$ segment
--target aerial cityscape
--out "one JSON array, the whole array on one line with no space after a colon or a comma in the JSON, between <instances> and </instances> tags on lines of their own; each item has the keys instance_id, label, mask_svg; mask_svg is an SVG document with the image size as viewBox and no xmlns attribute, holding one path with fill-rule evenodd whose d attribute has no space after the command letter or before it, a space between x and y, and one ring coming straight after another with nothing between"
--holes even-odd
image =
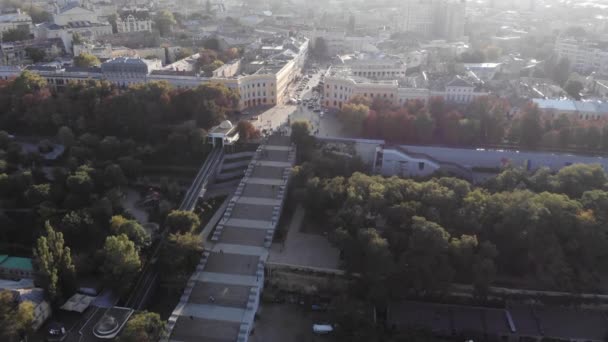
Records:
<instances>
[{"instance_id":1,"label":"aerial cityscape","mask_svg":"<svg viewBox=\"0 0 608 342\"><path fill-rule=\"evenodd\" d=\"M608 0L0 0L0 342L41 341L196 342L603 342L608 340Z\"/></svg>"}]
</instances>

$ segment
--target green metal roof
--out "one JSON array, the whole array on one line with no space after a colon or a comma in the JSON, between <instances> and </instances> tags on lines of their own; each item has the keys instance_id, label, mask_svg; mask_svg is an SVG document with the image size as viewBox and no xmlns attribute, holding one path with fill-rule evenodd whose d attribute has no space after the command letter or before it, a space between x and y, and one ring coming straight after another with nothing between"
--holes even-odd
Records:
<instances>
[{"instance_id":1,"label":"green metal roof","mask_svg":"<svg viewBox=\"0 0 608 342\"><path fill-rule=\"evenodd\" d=\"M0 254L0 264L4 262L9 256L4 254Z\"/></svg>"},{"instance_id":2,"label":"green metal roof","mask_svg":"<svg viewBox=\"0 0 608 342\"><path fill-rule=\"evenodd\" d=\"M1 258L4 256L0 254L0 267L4 268L17 269L29 271L33 271L32 258L15 257L11 257Z\"/></svg>"}]
</instances>

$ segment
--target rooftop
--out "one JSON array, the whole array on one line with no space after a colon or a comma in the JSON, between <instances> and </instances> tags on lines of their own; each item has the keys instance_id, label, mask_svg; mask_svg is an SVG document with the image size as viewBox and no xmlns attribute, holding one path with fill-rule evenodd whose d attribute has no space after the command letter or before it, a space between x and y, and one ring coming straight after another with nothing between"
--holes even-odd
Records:
<instances>
[{"instance_id":1,"label":"rooftop","mask_svg":"<svg viewBox=\"0 0 608 342\"><path fill-rule=\"evenodd\" d=\"M532 100L541 110L553 110L569 112L593 113L598 114L608 114L608 103L599 101L578 101L566 99L534 99Z\"/></svg>"},{"instance_id":2,"label":"rooftop","mask_svg":"<svg viewBox=\"0 0 608 342\"><path fill-rule=\"evenodd\" d=\"M0 268L21 269L19 270L33 271L32 260L31 258L15 257L10 256L6 255L0 255Z\"/></svg>"},{"instance_id":3,"label":"rooftop","mask_svg":"<svg viewBox=\"0 0 608 342\"><path fill-rule=\"evenodd\" d=\"M475 86L466 80L458 76L456 76L453 80L446 84L446 87L473 87Z\"/></svg>"},{"instance_id":4,"label":"rooftop","mask_svg":"<svg viewBox=\"0 0 608 342\"><path fill-rule=\"evenodd\" d=\"M506 309L439 304L416 302L402 302L391 307L389 320L398 326L405 328L427 328L438 334L445 335L464 332L503 336L514 334L518 336L544 337L550 339L573 340L603 341L608 331L608 321L603 311L557 307L515 306Z\"/></svg>"}]
</instances>

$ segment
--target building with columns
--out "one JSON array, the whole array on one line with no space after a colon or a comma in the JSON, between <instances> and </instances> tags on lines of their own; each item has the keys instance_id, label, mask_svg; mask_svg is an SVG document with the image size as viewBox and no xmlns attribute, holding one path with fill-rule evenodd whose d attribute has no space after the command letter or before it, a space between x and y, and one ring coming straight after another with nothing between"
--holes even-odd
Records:
<instances>
[{"instance_id":1,"label":"building with columns","mask_svg":"<svg viewBox=\"0 0 608 342\"><path fill-rule=\"evenodd\" d=\"M280 47L273 53L261 59L254 51L252 56L228 63L215 71L211 77L206 77L195 70L194 65L197 59L191 57L167 66L163 67L160 60L151 60L122 57L109 59L98 68L93 68L85 70L57 65L47 66L32 66L27 69L40 75L45 78L50 86L59 90L69 82L85 82L89 80L106 80L120 86L128 86L133 84L157 81L165 81L176 87L185 88L192 88L207 83L219 83L238 92L240 96L239 106L241 109L258 106L273 106L278 104L285 103L289 100L288 87L302 72L308 53L308 39L295 38L291 37L282 41ZM0 68L0 79L6 79L18 76L25 69L17 67Z\"/></svg>"}]
</instances>

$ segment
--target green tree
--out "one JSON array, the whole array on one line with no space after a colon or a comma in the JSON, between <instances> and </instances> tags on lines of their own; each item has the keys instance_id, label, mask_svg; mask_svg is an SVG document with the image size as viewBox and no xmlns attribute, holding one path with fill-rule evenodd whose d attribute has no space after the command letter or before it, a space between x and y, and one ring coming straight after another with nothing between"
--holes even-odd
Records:
<instances>
[{"instance_id":1,"label":"green tree","mask_svg":"<svg viewBox=\"0 0 608 342\"><path fill-rule=\"evenodd\" d=\"M34 63L38 63L44 60L46 56L46 55L45 51L37 48L31 47L26 47L25 51L27 55Z\"/></svg>"},{"instance_id":2,"label":"green tree","mask_svg":"<svg viewBox=\"0 0 608 342\"><path fill-rule=\"evenodd\" d=\"M345 103L342 107L337 116L341 122L344 128L347 132L356 136L360 135L362 131L364 122L367 116L370 108L363 104L359 104Z\"/></svg>"},{"instance_id":3,"label":"green tree","mask_svg":"<svg viewBox=\"0 0 608 342\"><path fill-rule=\"evenodd\" d=\"M246 142L253 140L259 139L260 135L259 131L250 121L246 120L240 120L237 124L237 130L239 133L239 140Z\"/></svg>"},{"instance_id":4,"label":"green tree","mask_svg":"<svg viewBox=\"0 0 608 342\"><path fill-rule=\"evenodd\" d=\"M86 68L99 65L100 63L99 59L95 56L91 54L85 53L81 53L81 54L75 57L74 58L74 66L79 67Z\"/></svg>"},{"instance_id":5,"label":"green tree","mask_svg":"<svg viewBox=\"0 0 608 342\"><path fill-rule=\"evenodd\" d=\"M110 227L112 234L117 235L123 234L128 236L129 240L133 241L133 242L139 250L150 245L150 236L143 227L135 220L130 220L118 215L119 216L113 216L110 221Z\"/></svg>"},{"instance_id":6,"label":"green tree","mask_svg":"<svg viewBox=\"0 0 608 342\"><path fill-rule=\"evenodd\" d=\"M568 80L570 73L571 62L566 58L561 58L554 68L551 75L553 80L559 84L560 86L564 86Z\"/></svg>"},{"instance_id":7,"label":"green tree","mask_svg":"<svg viewBox=\"0 0 608 342\"><path fill-rule=\"evenodd\" d=\"M126 186L127 180L120 166L116 164L111 164L105 167L104 174L104 182L107 188Z\"/></svg>"},{"instance_id":8,"label":"green tree","mask_svg":"<svg viewBox=\"0 0 608 342\"><path fill-rule=\"evenodd\" d=\"M158 313L143 311L145 312L139 312L130 317L124 329L121 333L118 340L121 342L139 342L144 341L155 342L159 341L166 336L167 331L165 322L163 321Z\"/></svg>"},{"instance_id":9,"label":"green tree","mask_svg":"<svg viewBox=\"0 0 608 342\"><path fill-rule=\"evenodd\" d=\"M173 14L166 10L160 10L157 14L154 20L157 28L160 32L160 36L166 36L171 33L173 24L174 25L177 23Z\"/></svg>"},{"instance_id":10,"label":"green tree","mask_svg":"<svg viewBox=\"0 0 608 342\"><path fill-rule=\"evenodd\" d=\"M311 159L314 148L315 142L315 138L311 134L311 129L309 121L296 121L291 124L291 141L296 144L297 148L297 161L300 163Z\"/></svg>"},{"instance_id":11,"label":"green tree","mask_svg":"<svg viewBox=\"0 0 608 342\"><path fill-rule=\"evenodd\" d=\"M556 175L554 182L556 190L569 196L572 198L578 198L586 191L604 189L608 180L607 176L600 164L585 165L587 164L575 164L561 169Z\"/></svg>"},{"instance_id":12,"label":"green tree","mask_svg":"<svg viewBox=\"0 0 608 342\"><path fill-rule=\"evenodd\" d=\"M399 261L399 266L404 278L409 280L409 286L417 292L422 292L445 291L453 279L454 271L450 263L449 254L449 244L450 234L441 226L424 218L417 216L413 218L412 230L407 249L403 254Z\"/></svg>"},{"instance_id":13,"label":"green tree","mask_svg":"<svg viewBox=\"0 0 608 342\"><path fill-rule=\"evenodd\" d=\"M189 232L182 234L170 234L167 241L163 245L161 251L161 255L159 259L159 265L162 271L160 275L164 278L171 279L181 276L189 276L200 260L203 247L201 237L197 234Z\"/></svg>"},{"instance_id":14,"label":"green tree","mask_svg":"<svg viewBox=\"0 0 608 342\"><path fill-rule=\"evenodd\" d=\"M37 24L45 22L49 22L53 19L51 14L40 7L35 5L30 5L29 7L25 9L27 12L31 17L34 24Z\"/></svg>"},{"instance_id":15,"label":"green tree","mask_svg":"<svg viewBox=\"0 0 608 342\"><path fill-rule=\"evenodd\" d=\"M114 33L118 33L118 29L117 24L118 17L117 14L113 14L109 16L108 17L108 21L112 27L113 34Z\"/></svg>"},{"instance_id":16,"label":"green tree","mask_svg":"<svg viewBox=\"0 0 608 342\"><path fill-rule=\"evenodd\" d=\"M0 130L0 149L6 150L8 147L12 139L11 137L6 131L2 130L1 132Z\"/></svg>"},{"instance_id":17,"label":"green tree","mask_svg":"<svg viewBox=\"0 0 608 342\"><path fill-rule=\"evenodd\" d=\"M41 284L42 284L51 300L56 303L61 302L63 296L73 289L76 271L72 259L70 248L65 245L62 233L55 231L48 221L45 224L46 235L39 237L33 251L34 257L34 265Z\"/></svg>"},{"instance_id":18,"label":"green tree","mask_svg":"<svg viewBox=\"0 0 608 342\"><path fill-rule=\"evenodd\" d=\"M21 41L26 40L30 38L30 35L29 30L25 29L10 29L0 33L1 37L2 37L2 41L6 42L10 42Z\"/></svg>"},{"instance_id":19,"label":"green tree","mask_svg":"<svg viewBox=\"0 0 608 342\"><path fill-rule=\"evenodd\" d=\"M35 92L39 91L45 88L47 84L46 80L39 75L26 70L12 82L11 86L11 90L15 96L19 97L25 94L31 94Z\"/></svg>"},{"instance_id":20,"label":"green tree","mask_svg":"<svg viewBox=\"0 0 608 342\"><path fill-rule=\"evenodd\" d=\"M107 237L102 251L103 263L101 267L101 271L108 285L122 292L128 288L133 280L137 275L141 268L141 261L135 245L125 234L115 236L111 236Z\"/></svg>"},{"instance_id":21,"label":"green tree","mask_svg":"<svg viewBox=\"0 0 608 342\"><path fill-rule=\"evenodd\" d=\"M36 206L40 204L45 201L50 200L51 184L43 184L31 185L26 192L25 196L31 206Z\"/></svg>"},{"instance_id":22,"label":"green tree","mask_svg":"<svg viewBox=\"0 0 608 342\"><path fill-rule=\"evenodd\" d=\"M581 92L584 88L583 84L579 81L575 80L568 80L566 84L564 89L570 96L576 100L581 100Z\"/></svg>"},{"instance_id":23,"label":"green tree","mask_svg":"<svg viewBox=\"0 0 608 342\"><path fill-rule=\"evenodd\" d=\"M540 116L540 112L537 106L531 105L524 109L524 111L520 120L520 134L519 141L522 146L526 147L533 148L537 147L540 142L542 138L542 129Z\"/></svg>"},{"instance_id":24,"label":"green tree","mask_svg":"<svg viewBox=\"0 0 608 342\"><path fill-rule=\"evenodd\" d=\"M433 133L435 129L435 122L428 113L424 111L420 111L416 116L414 123L416 130L416 135L417 141L425 143L431 142L433 139Z\"/></svg>"},{"instance_id":25,"label":"green tree","mask_svg":"<svg viewBox=\"0 0 608 342\"><path fill-rule=\"evenodd\" d=\"M214 71L224 65L224 64L225 63L218 59L217 59L212 62L201 67L201 71L208 77L212 76L213 72Z\"/></svg>"},{"instance_id":26,"label":"green tree","mask_svg":"<svg viewBox=\"0 0 608 342\"><path fill-rule=\"evenodd\" d=\"M31 331L31 326L34 321L34 306L32 302L28 301L19 302L14 292L7 290L2 290L0 293L0 340L9 342L14 341L21 341L22 335L23 334Z\"/></svg>"},{"instance_id":27,"label":"green tree","mask_svg":"<svg viewBox=\"0 0 608 342\"><path fill-rule=\"evenodd\" d=\"M75 141L75 137L73 132L70 128L66 126L61 126L63 127L60 127L57 133L57 137L61 143L62 144L67 147L69 147L73 145Z\"/></svg>"},{"instance_id":28,"label":"green tree","mask_svg":"<svg viewBox=\"0 0 608 342\"><path fill-rule=\"evenodd\" d=\"M166 219L165 224L169 229L172 232L186 233L195 231L199 227L201 223L199 217L195 213L188 211L184 211L174 210L170 212Z\"/></svg>"}]
</instances>

